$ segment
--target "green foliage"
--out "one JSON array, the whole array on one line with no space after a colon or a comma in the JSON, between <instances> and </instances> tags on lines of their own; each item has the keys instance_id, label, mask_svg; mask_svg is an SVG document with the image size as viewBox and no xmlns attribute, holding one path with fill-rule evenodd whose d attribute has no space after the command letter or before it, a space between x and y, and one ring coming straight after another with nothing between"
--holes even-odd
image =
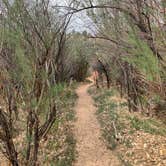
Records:
<instances>
[{"instance_id":1,"label":"green foliage","mask_svg":"<svg viewBox=\"0 0 166 166\"><path fill-rule=\"evenodd\" d=\"M158 63L158 59L157 58L153 53L152 51L147 44L138 38L135 34L131 32L129 37L128 42L130 43L133 48L133 49L130 50L131 54L131 56L126 56L122 59L125 61L126 61L131 64L135 67L145 75L147 79L152 81L156 80L157 76L158 76L160 71Z\"/></svg>"},{"instance_id":2,"label":"green foliage","mask_svg":"<svg viewBox=\"0 0 166 166\"><path fill-rule=\"evenodd\" d=\"M163 8L166 8L166 2L163 0L161 1Z\"/></svg>"},{"instance_id":3,"label":"green foliage","mask_svg":"<svg viewBox=\"0 0 166 166\"><path fill-rule=\"evenodd\" d=\"M72 58L71 60L77 61L79 62L88 61L89 57L90 56L91 56L93 52L93 48L91 47L91 43L87 38L87 37L82 34L78 33L73 33L71 38L69 41L68 46L70 48L69 52L70 50L70 55Z\"/></svg>"},{"instance_id":4,"label":"green foliage","mask_svg":"<svg viewBox=\"0 0 166 166\"><path fill-rule=\"evenodd\" d=\"M49 91L48 96L50 96L50 98L57 97L61 95L64 91L67 85L64 83L60 83L56 84L50 87Z\"/></svg>"},{"instance_id":5,"label":"green foliage","mask_svg":"<svg viewBox=\"0 0 166 166\"><path fill-rule=\"evenodd\" d=\"M58 166L70 166L72 165L74 160L75 160L75 148L76 142L74 138L73 133L71 130L71 127L68 122L72 122L75 118L75 113L73 109L73 107L76 101L77 97L77 96L74 90L76 86L75 85L71 85L74 86L71 88L67 87L62 91L65 93L61 93L59 97L61 101L60 105L58 106L60 107L62 111L62 115L55 121L53 126L50 132L51 137L56 137L53 139L48 140L47 149L49 149L49 153L51 150L52 152L56 151L55 153L56 155L58 151L58 155L54 157L51 158L51 162L50 160L50 156L46 154L46 158L45 160L46 164L48 164Z\"/></svg>"},{"instance_id":6,"label":"green foliage","mask_svg":"<svg viewBox=\"0 0 166 166\"><path fill-rule=\"evenodd\" d=\"M124 127L122 122L120 121L119 116L117 110L118 106L117 103L113 102L110 98L111 97L115 94L116 94L116 90L110 89L112 90L97 90L96 95L95 93L91 91L91 95L93 95L93 97L98 108L97 111L98 118L101 124L103 133L103 137L107 140L108 144L108 147L112 150L116 149L116 148L118 144L116 136L115 127L114 129L113 122L116 127L117 132L120 133L123 131Z\"/></svg>"},{"instance_id":7,"label":"green foliage","mask_svg":"<svg viewBox=\"0 0 166 166\"><path fill-rule=\"evenodd\" d=\"M157 122L153 120L149 119L142 120L138 118L135 115L134 117L130 117L129 119L132 127L136 129L137 130L143 130L143 131L151 134L155 134L165 136L166 134L166 130L163 126L162 128L162 125Z\"/></svg>"},{"instance_id":8,"label":"green foliage","mask_svg":"<svg viewBox=\"0 0 166 166\"><path fill-rule=\"evenodd\" d=\"M66 150L65 155L64 153L65 157L58 161L57 160L56 166L67 166L65 165L70 166L72 166L72 164L75 158L75 146L76 142L71 133L68 133L66 140L67 145L68 143L68 148Z\"/></svg>"},{"instance_id":9,"label":"green foliage","mask_svg":"<svg viewBox=\"0 0 166 166\"><path fill-rule=\"evenodd\" d=\"M34 72L30 61L26 55L24 54L24 50L19 46L17 46L16 49L16 59L17 65L16 69L12 72L14 76L13 78L15 78L19 83L19 81L23 83L24 87L27 91L28 93L31 90L32 86L33 79L33 75L32 73Z\"/></svg>"},{"instance_id":10,"label":"green foliage","mask_svg":"<svg viewBox=\"0 0 166 166\"><path fill-rule=\"evenodd\" d=\"M33 76L34 71L31 59L31 57L28 57L25 53L25 49L23 46L22 41L23 43L22 34L19 28L15 31L11 30L10 27L5 29L4 28L4 33L1 39L4 43L7 43L6 48L7 49L11 51L11 55L9 55L10 60L14 66L11 65L10 67L12 67L8 71L9 76L14 82L21 83L24 85L24 90L25 90L27 94L31 89L32 88Z\"/></svg>"},{"instance_id":11,"label":"green foliage","mask_svg":"<svg viewBox=\"0 0 166 166\"><path fill-rule=\"evenodd\" d=\"M67 43L67 48L68 54L66 64L66 66L65 66L68 73L70 72L70 73L75 80L80 81L84 81L87 75L88 70L89 66L89 61L91 57L92 57L94 53L93 50L94 50L92 42L87 38L87 35L89 34L85 34L85 32L81 34L82 33L76 33L74 32L70 34L71 36Z\"/></svg>"}]
</instances>

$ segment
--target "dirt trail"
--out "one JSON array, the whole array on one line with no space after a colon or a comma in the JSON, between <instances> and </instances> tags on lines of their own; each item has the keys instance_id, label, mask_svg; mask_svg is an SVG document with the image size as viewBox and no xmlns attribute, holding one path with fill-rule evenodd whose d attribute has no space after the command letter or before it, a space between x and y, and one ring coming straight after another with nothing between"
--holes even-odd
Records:
<instances>
[{"instance_id":1,"label":"dirt trail","mask_svg":"<svg viewBox=\"0 0 166 166\"><path fill-rule=\"evenodd\" d=\"M101 139L101 135L100 126L96 118L95 112L96 110L95 106L93 104L93 100L89 95L87 91L90 85L90 84L82 85L77 89L77 93L79 97L78 102L75 109L76 111L76 116L77 120L75 123L75 128L74 130L77 143L76 145L76 149L78 153L78 156L74 165L75 166L120 166L118 159L111 152L111 151L106 148L106 146Z\"/></svg>"}]
</instances>

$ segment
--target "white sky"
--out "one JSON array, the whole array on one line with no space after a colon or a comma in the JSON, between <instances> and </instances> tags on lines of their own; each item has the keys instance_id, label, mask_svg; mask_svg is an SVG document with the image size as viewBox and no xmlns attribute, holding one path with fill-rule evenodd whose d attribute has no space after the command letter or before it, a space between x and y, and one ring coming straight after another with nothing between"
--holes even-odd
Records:
<instances>
[{"instance_id":1,"label":"white sky","mask_svg":"<svg viewBox=\"0 0 166 166\"><path fill-rule=\"evenodd\" d=\"M69 32L73 30L78 31L76 32L81 32L86 31L93 34L95 33L95 27L93 21L86 15L86 11L82 11L82 12L77 13L73 15L73 19L72 17L71 23L69 27ZM49 1L53 4L51 5L59 4L57 5L67 6L68 3L67 2L71 1L69 0L51 0ZM13 0L10 0L10 2L13 2ZM1 10L0 12L1 14ZM1 0L0 1L1 3Z\"/></svg>"},{"instance_id":2,"label":"white sky","mask_svg":"<svg viewBox=\"0 0 166 166\"><path fill-rule=\"evenodd\" d=\"M86 31L92 33L96 33L94 32L95 30L94 25L92 20L86 15L86 11L84 11L74 14L73 19L72 17L71 23L69 28L69 32L70 31L74 30L80 32ZM53 4L59 4L57 5L67 6L68 3L66 3L70 0L51 0Z\"/></svg>"}]
</instances>

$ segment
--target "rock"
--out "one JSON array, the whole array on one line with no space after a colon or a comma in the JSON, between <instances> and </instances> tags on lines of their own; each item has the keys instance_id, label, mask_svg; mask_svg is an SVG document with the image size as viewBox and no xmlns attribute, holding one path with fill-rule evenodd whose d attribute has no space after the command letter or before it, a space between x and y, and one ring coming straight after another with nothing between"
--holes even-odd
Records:
<instances>
[{"instance_id":1,"label":"rock","mask_svg":"<svg viewBox=\"0 0 166 166\"><path fill-rule=\"evenodd\" d=\"M147 144L145 143L143 147L146 148L147 148Z\"/></svg>"},{"instance_id":2,"label":"rock","mask_svg":"<svg viewBox=\"0 0 166 166\"><path fill-rule=\"evenodd\" d=\"M147 159L150 159L150 155L146 152L146 155Z\"/></svg>"},{"instance_id":3,"label":"rock","mask_svg":"<svg viewBox=\"0 0 166 166\"><path fill-rule=\"evenodd\" d=\"M166 156L166 149L160 149L160 156Z\"/></svg>"}]
</instances>

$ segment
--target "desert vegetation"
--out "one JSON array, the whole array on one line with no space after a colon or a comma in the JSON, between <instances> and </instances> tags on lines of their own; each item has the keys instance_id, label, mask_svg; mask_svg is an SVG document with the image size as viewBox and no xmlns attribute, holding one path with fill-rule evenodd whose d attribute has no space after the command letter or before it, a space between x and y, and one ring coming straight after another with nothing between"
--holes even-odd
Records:
<instances>
[{"instance_id":1,"label":"desert vegetation","mask_svg":"<svg viewBox=\"0 0 166 166\"><path fill-rule=\"evenodd\" d=\"M1 152L0 157L0 164L7 161L14 166L23 165L46 165L50 164L59 166L64 165L72 165L77 157L75 149L76 140L72 130L72 124L77 110L74 111L74 106L77 96L75 91L76 87L88 77L95 74L94 81L96 85L89 90L96 104L97 110L97 116L104 129L103 134L108 146L112 151L118 145L117 141L121 142L127 146L132 144L127 136L140 130L150 135L146 137L156 139L160 137L162 144L157 146L158 149L166 146L165 139L166 95L166 0L70 0L63 1L55 0L0 0L0 148ZM136 165L137 162L129 155L124 159L123 152L127 150L123 147L122 150L117 152L123 164L129 163ZM86 29L82 28L78 29L73 21L79 19L75 16L85 17L90 23L85 21L84 25ZM157 155L156 164L164 165L164 159ZM124 131L127 124L131 127ZM118 97L118 100L113 98L114 95ZM148 164L154 163L150 160ZM162 150L162 154L166 152ZM143 164L147 164L146 160Z\"/></svg>"}]
</instances>

